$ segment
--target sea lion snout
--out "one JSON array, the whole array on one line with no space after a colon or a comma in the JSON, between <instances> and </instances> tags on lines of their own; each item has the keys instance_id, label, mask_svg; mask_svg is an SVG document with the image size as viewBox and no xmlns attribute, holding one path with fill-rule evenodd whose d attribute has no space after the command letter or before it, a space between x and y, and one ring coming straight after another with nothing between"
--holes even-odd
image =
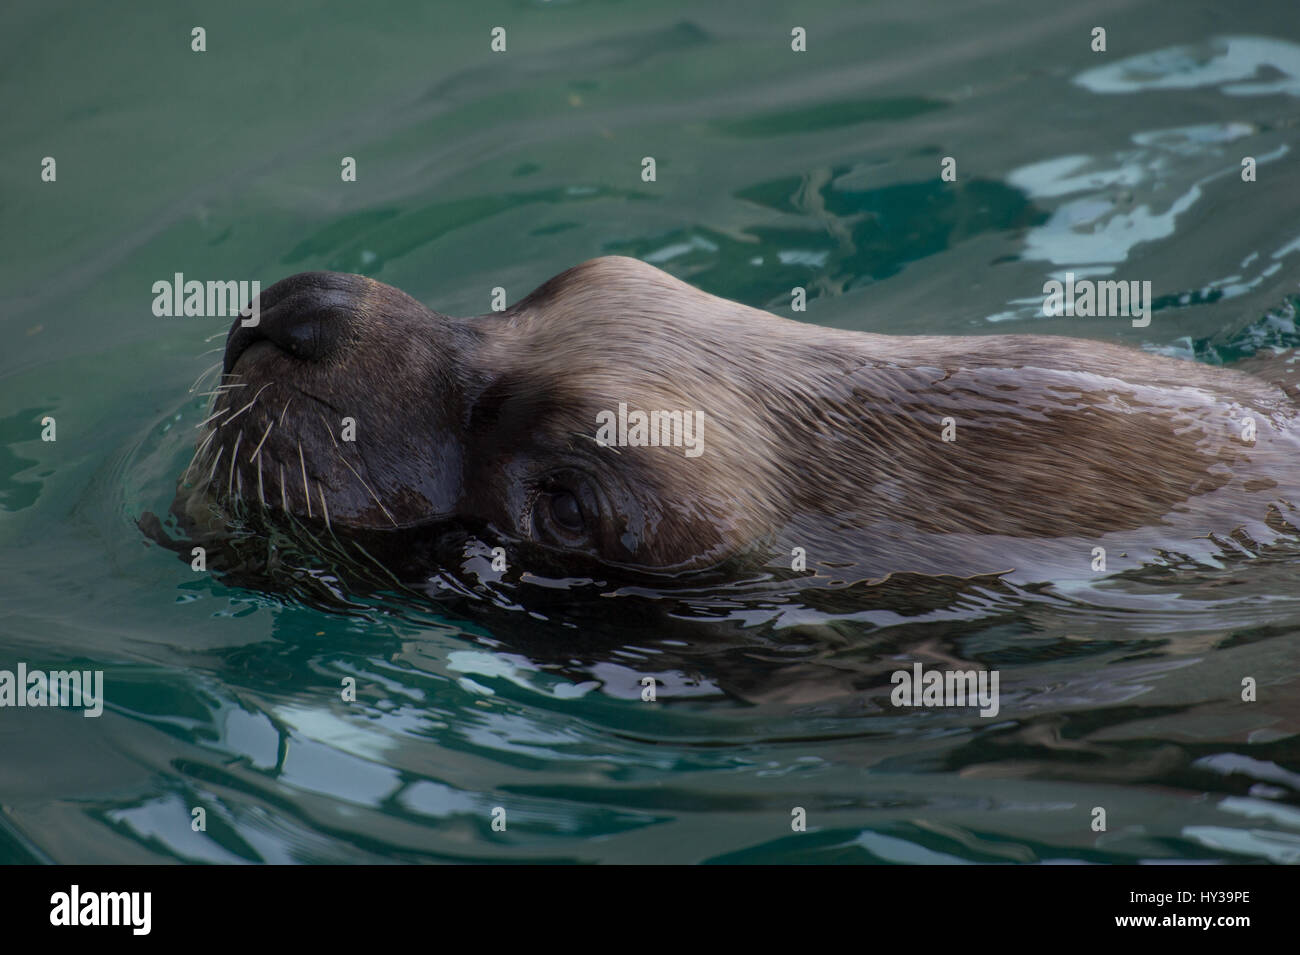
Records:
<instances>
[{"instance_id":1,"label":"sea lion snout","mask_svg":"<svg viewBox=\"0 0 1300 955\"><path fill-rule=\"evenodd\" d=\"M461 321L436 313L401 291L363 276L310 271L281 280L260 294L255 324L236 317L227 336L221 380L188 479L202 484L210 498L243 511L281 515L335 527L387 528L406 527L447 517L454 512L461 488L462 436L458 426L464 389L461 377L470 336Z\"/></svg>"},{"instance_id":2,"label":"sea lion snout","mask_svg":"<svg viewBox=\"0 0 1300 955\"><path fill-rule=\"evenodd\" d=\"M255 324L249 324L251 319L241 316L235 320L228 335L222 371L228 374L232 372L240 356L257 341L267 341L284 353L304 361L314 362L327 360L351 337L361 313L360 307L371 283L357 276L325 272L309 272L292 276L274 284L261 295Z\"/></svg>"}]
</instances>

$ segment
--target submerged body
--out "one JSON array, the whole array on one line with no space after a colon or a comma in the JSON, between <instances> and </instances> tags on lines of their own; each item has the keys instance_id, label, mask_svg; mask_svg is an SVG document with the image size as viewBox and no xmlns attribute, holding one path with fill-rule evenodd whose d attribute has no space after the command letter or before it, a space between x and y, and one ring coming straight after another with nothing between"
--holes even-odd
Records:
<instances>
[{"instance_id":1,"label":"submerged body","mask_svg":"<svg viewBox=\"0 0 1300 955\"><path fill-rule=\"evenodd\" d=\"M1032 336L896 337L816 327L708 295L637 260L607 256L562 273L506 312L466 319L441 316L389 286L359 276L305 272L263 292L258 327L232 327L212 417L184 484L190 507L197 498L275 525L327 531L338 539L399 533L407 541L457 526L505 552L512 568L548 575L630 572L677 575L750 562L789 569L801 554L817 579L869 580L895 573L965 576L1004 573L1024 582L1084 578L1149 563L1258 547L1291 533L1298 441L1296 408L1283 387L1248 374L1085 340ZM626 410L694 415L696 446L611 446L601 423Z\"/></svg>"}]
</instances>

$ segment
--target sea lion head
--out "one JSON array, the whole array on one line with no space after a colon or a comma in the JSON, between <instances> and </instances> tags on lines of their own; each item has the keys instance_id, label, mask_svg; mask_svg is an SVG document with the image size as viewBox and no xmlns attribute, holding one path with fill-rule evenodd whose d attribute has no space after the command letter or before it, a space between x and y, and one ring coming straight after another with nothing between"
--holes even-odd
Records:
<instances>
[{"instance_id":1,"label":"sea lion head","mask_svg":"<svg viewBox=\"0 0 1300 955\"><path fill-rule=\"evenodd\" d=\"M754 420L744 360L750 338L756 354L763 351L749 324L777 318L706 295L637 260L609 256L561 273L507 311L470 318L444 316L389 285L356 275L312 271L286 278L261 293L256 325L237 318L227 336L222 379L185 485L230 515L347 538L399 533L408 541L458 525L567 572L589 564L671 574L718 565L756 538L768 517L758 503L782 497L768 463L776 437ZM656 418L664 443L615 443L619 415L630 408Z\"/></svg>"}]
</instances>

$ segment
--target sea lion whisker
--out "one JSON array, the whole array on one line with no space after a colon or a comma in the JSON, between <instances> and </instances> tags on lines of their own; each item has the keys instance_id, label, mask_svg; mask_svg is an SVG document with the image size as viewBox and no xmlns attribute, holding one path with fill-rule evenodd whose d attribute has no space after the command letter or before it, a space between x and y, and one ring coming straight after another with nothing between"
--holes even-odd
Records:
<instances>
[{"instance_id":1,"label":"sea lion whisker","mask_svg":"<svg viewBox=\"0 0 1300 955\"><path fill-rule=\"evenodd\" d=\"M222 362L216 362L203 371L196 379L189 389L189 393L193 393L200 385L203 380L214 371L221 367Z\"/></svg>"},{"instance_id":2,"label":"sea lion whisker","mask_svg":"<svg viewBox=\"0 0 1300 955\"><path fill-rule=\"evenodd\" d=\"M203 451L217 434L219 430L214 428L208 432L201 442L196 450L196 455L201 455Z\"/></svg>"},{"instance_id":3,"label":"sea lion whisker","mask_svg":"<svg viewBox=\"0 0 1300 955\"><path fill-rule=\"evenodd\" d=\"M250 401L223 422L223 426L228 424L245 411L252 407L256 402L261 393L273 383L268 381L259 390Z\"/></svg>"},{"instance_id":4,"label":"sea lion whisker","mask_svg":"<svg viewBox=\"0 0 1300 955\"><path fill-rule=\"evenodd\" d=\"M257 461L258 471L258 498L263 511L265 511L267 507L264 495L263 485L262 464L260 457L255 455Z\"/></svg>"},{"instance_id":5,"label":"sea lion whisker","mask_svg":"<svg viewBox=\"0 0 1300 955\"><path fill-rule=\"evenodd\" d=\"M340 460L354 475L371 496L384 514L395 527L399 526L391 514L375 492L369 485L343 456L340 450L338 454Z\"/></svg>"},{"instance_id":6,"label":"sea lion whisker","mask_svg":"<svg viewBox=\"0 0 1300 955\"><path fill-rule=\"evenodd\" d=\"M210 485L215 475L215 472L222 455L225 446L221 445L216 456L215 457L209 474L205 485Z\"/></svg>"},{"instance_id":7,"label":"sea lion whisker","mask_svg":"<svg viewBox=\"0 0 1300 955\"><path fill-rule=\"evenodd\" d=\"M180 481L183 482L188 478L199 458L201 449L197 447L185 469L182 473Z\"/></svg>"},{"instance_id":8,"label":"sea lion whisker","mask_svg":"<svg viewBox=\"0 0 1300 955\"><path fill-rule=\"evenodd\" d=\"M328 423L319 409L316 409L316 413L322 422L326 432L330 437L336 449L338 449L338 444Z\"/></svg>"},{"instance_id":9,"label":"sea lion whisker","mask_svg":"<svg viewBox=\"0 0 1300 955\"><path fill-rule=\"evenodd\" d=\"M187 476L194 465L201 457L204 451L218 432L217 429L213 429L206 435L197 447L192 457L190 462L182 476L182 480Z\"/></svg>"},{"instance_id":10,"label":"sea lion whisker","mask_svg":"<svg viewBox=\"0 0 1300 955\"><path fill-rule=\"evenodd\" d=\"M261 449L270 432L274 423L274 419L268 419L268 424L264 433L256 448L250 457L250 464L253 459L257 459Z\"/></svg>"},{"instance_id":11,"label":"sea lion whisker","mask_svg":"<svg viewBox=\"0 0 1300 955\"><path fill-rule=\"evenodd\" d=\"M232 450L232 456L230 460L230 466L227 491L227 499L232 498L231 494L237 460L237 456L238 448L242 439L242 430L237 435L236 441Z\"/></svg>"},{"instance_id":12,"label":"sea lion whisker","mask_svg":"<svg viewBox=\"0 0 1300 955\"><path fill-rule=\"evenodd\" d=\"M308 480L306 474L304 458L300 439L297 443L304 488L304 493L309 519L313 516L311 504Z\"/></svg>"},{"instance_id":13,"label":"sea lion whisker","mask_svg":"<svg viewBox=\"0 0 1300 955\"><path fill-rule=\"evenodd\" d=\"M194 426L197 429L202 427L217 418L227 413L230 410L228 406L213 414L201 422ZM215 433L216 429L212 431Z\"/></svg>"},{"instance_id":14,"label":"sea lion whisker","mask_svg":"<svg viewBox=\"0 0 1300 955\"><path fill-rule=\"evenodd\" d=\"M580 438L584 438L591 441L603 449L611 451L616 454L621 454L618 448L612 445L602 444L597 440L595 436L587 433L577 432L570 432L571 436Z\"/></svg>"},{"instance_id":15,"label":"sea lion whisker","mask_svg":"<svg viewBox=\"0 0 1300 955\"><path fill-rule=\"evenodd\" d=\"M279 463L279 485L281 493L282 509L286 514L290 512L287 503L285 484L283 473L283 464Z\"/></svg>"}]
</instances>

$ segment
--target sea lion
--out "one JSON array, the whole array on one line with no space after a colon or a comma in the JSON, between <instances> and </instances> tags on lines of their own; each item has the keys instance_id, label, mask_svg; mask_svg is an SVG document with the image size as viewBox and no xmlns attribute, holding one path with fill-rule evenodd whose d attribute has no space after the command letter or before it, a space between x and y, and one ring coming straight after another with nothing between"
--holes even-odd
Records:
<instances>
[{"instance_id":1,"label":"sea lion","mask_svg":"<svg viewBox=\"0 0 1300 955\"><path fill-rule=\"evenodd\" d=\"M629 574L676 580L755 563L849 582L899 575L1005 575L1023 582L1058 580L1294 542L1298 409L1283 387L1252 375L1094 341L1042 336L886 336L809 325L707 294L643 262L604 256L566 270L505 311L471 318L451 318L378 281L355 275L313 271L284 279L263 292L255 328L236 320L227 339L221 380L194 461L182 481L181 512L260 522L261 526L365 543L369 554L391 539L407 574L420 571L449 527L503 550L512 566L540 575ZM638 413L694 413L696 454L687 442L641 445L623 424Z\"/></svg>"}]
</instances>

